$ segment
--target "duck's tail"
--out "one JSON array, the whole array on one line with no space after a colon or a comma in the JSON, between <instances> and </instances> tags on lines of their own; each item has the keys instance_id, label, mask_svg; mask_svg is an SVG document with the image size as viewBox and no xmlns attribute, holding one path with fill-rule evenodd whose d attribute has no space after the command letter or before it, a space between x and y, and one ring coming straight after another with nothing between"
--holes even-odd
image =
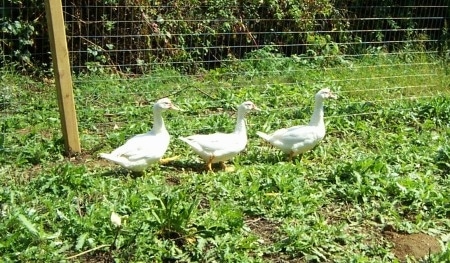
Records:
<instances>
[{"instance_id":1,"label":"duck's tail","mask_svg":"<svg viewBox=\"0 0 450 263\"><path fill-rule=\"evenodd\" d=\"M201 149L201 148L198 143L192 140L188 137L179 137L179 139L183 141L193 148L200 151Z\"/></svg>"},{"instance_id":2,"label":"duck's tail","mask_svg":"<svg viewBox=\"0 0 450 263\"><path fill-rule=\"evenodd\" d=\"M269 142L270 142L271 136L265 133L258 131L257 130L256 134L263 139Z\"/></svg>"},{"instance_id":3,"label":"duck's tail","mask_svg":"<svg viewBox=\"0 0 450 263\"><path fill-rule=\"evenodd\" d=\"M179 137L177 138L183 141L189 145L193 144L191 143L193 142L186 137Z\"/></svg>"},{"instance_id":4,"label":"duck's tail","mask_svg":"<svg viewBox=\"0 0 450 263\"><path fill-rule=\"evenodd\" d=\"M125 158L110 154L106 153L100 153L99 156L104 159L108 160L114 163L124 166L126 166L127 161L128 162Z\"/></svg>"}]
</instances>

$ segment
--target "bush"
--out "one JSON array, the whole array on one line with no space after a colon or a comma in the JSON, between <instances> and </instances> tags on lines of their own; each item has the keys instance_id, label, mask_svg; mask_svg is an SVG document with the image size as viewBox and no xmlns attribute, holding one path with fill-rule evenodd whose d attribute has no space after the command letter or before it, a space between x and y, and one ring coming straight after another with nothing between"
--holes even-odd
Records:
<instances>
[{"instance_id":1,"label":"bush","mask_svg":"<svg viewBox=\"0 0 450 263\"><path fill-rule=\"evenodd\" d=\"M67 31L72 63L76 71L105 71L142 73L150 70L154 67L174 66L183 72L193 73L202 68L214 68L222 62L244 57L246 53L270 45L276 46L279 52L288 56L295 54L305 54L324 57L363 53L373 44L392 50L406 47L397 40L420 39L442 39L443 31L427 31L423 33L411 29L420 28L427 28L429 21L425 19L414 20L402 19L356 20L360 17L416 17L432 15L445 17L447 10L443 8L405 8L394 0L372 1L351 0L285 1L264 0L234 1L215 0L206 2L197 0L182 1L178 0L164 1L157 5L150 5L148 1L104 0L67 1L64 11ZM6 4L2 9L3 16L0 20L4 40L0 44L0 65L13 62L22 68L30 68L48 65L49 60L45 13L43 1L31 0L5 0ZM373 29L399 29L399 28L412 30L390 30L373 33ZM417 45L409 48L430 48L419 41ZM443 19L436 22L435 27L445 28ZM380 42L391 41L394 43L366 44L374 40ZM351 32L358 28L358 33Z\"/></svg>"}]
</instances>

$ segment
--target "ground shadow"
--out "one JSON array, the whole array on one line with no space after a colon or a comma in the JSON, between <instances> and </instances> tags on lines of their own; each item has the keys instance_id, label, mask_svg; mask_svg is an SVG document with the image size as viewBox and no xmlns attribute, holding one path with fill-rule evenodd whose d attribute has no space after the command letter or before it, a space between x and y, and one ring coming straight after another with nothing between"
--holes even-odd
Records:
<instances>
[{"instance_id":1,"label":"ground shadow","mask_svg":"<svg viewBox=\"0 0 450 263\"><path fill-rule=\"evenodd\" d=\"M161 167L166 167L166 168L180 172L192 172L201 173L207 170L204 164L199 162L188 162L181 160L176 160L163 164L161 164Z\"/></svg>"},{"instance_id":2,"label":"ground shadow","mask_svg":"<svg viewBox=\"0 0 450 263\"><path fill-rule=\"evenodd\" d=\"M101 173L100 175L106 177L130 177L134 179L137 178L141 177L145 175L145 171L141 172L136 172L130 171L126 169L121 167L116 167L118 168L112 168L109 170Z\"/></svg>"}]
</instances>

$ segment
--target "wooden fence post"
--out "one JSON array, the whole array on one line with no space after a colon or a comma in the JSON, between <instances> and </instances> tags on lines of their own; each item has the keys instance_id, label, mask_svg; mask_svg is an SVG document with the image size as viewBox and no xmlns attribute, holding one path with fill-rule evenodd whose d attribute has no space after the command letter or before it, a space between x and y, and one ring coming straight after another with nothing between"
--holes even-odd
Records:
<instances>
[{"instance_id":1,"label":"wooden fence post","mask_svg":"<svg viewBox=\"0 0 450 263\"><path fill-rule=\"evenodd\" d=\"M78 130L78 126L76 114L72 84L72 80L66 36L62 5L61 0L45 0L45 6L50 43L55 79L62 131L64 139L65 147L67 154L77 153L81 152Z\"/></svg>"}]
</instances>

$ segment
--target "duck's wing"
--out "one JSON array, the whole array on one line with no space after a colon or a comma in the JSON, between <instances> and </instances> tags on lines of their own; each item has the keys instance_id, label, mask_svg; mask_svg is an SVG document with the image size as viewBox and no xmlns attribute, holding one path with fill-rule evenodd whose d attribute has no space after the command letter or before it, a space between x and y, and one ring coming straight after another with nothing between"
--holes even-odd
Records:
<instances>
[{"instance_id":1,"label":"duck's wing","mask_svg":"<svg viewBox=\"0 0 450 263\"><path fill-rule=\"evenodd\" d=\"M201 135L194 135L184 138L186 142L186 140L188 140L199 145L204 151L214 151L228 148L233 145L237 143L238 138L235 134L217 133L213 133L215 134Z\"/></svg>"},{"instance_id":2,"label":"duck's wing","mask_svg":"<svg viewBox=\"0 0 450 263\"><path fill-rule=\"evenodd\" d=\"M281 138L286 137L294 136L298 133L300 132L301 133L304 128L309 126L303 125L296 125L298 126L293 126L288 128L284 128L277 130L270 134L271 139L273 140L277 140Z\"/></svg>"},{"instance_id":3,"label":"duck's wing","mask_svg":"<svg viewBox=\"0 0 450 263\"><path fill-rule=\"evenodd\" d=\"M272 134L272 141L278 141L284 144L291 144L289 145L297 144L310 143L316 140L317 134L315 127L304 125L299 125L301 126L296 126L276 131Z\"/></svg>"},{"instance_id":4,"label":"duck's wing","mask_svg":"<svg viewBox=\"0 0 450 263\"><path fill-rule=\"evenodd\" d=\"M143 146L147 139L148 141L148 136L145 135L147 134L140 134L133 137L128 140L122 145L112 151L111 154L112 155L118 156L127 155L127 153L132 152L138 149L142 148L142 144Z\"/></svg>"},{"instance_id":5,"label":"duck's wing","mask_svg":"<svg viewBox=\"0 0 450 263\"><path fill-rule=\"evenodd\" d=\"M111 152L111 155L122 156L127 158L130 160L136 160L142 158L148 158L157 157L160 153L162 151L166 149L168 143L162 138L153 134L148 133L146 134L140 134L135 136L131 138L123 145ZM161 150L157 149L161 148Z\"/></svg>"}]
</instances>

